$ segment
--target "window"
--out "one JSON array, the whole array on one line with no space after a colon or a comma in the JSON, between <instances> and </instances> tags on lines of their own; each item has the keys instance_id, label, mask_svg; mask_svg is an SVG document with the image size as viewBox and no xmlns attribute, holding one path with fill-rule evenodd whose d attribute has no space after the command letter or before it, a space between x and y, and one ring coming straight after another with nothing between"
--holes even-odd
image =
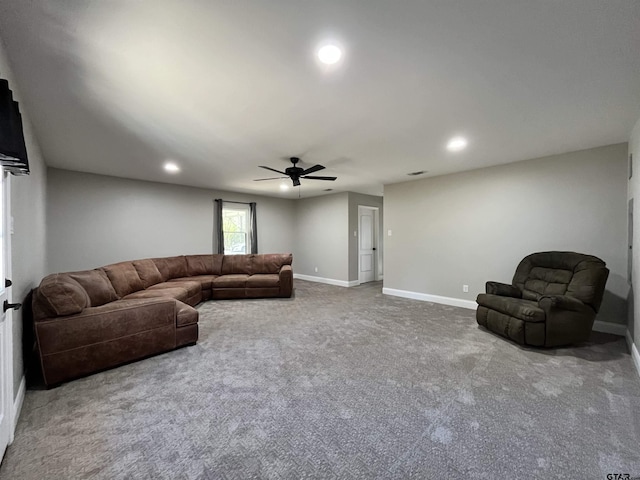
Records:
<instances>
[{"instance_id":1,"label":"window","mask_svg":"<svg viewBox=\"0 0 640 480\"><path fill-rule=\"evenodd\" d=\"M249 234L249 222L250 212L249 205L231 204L223 204L222 215L222 219L224 242L224 254L245 254L251 252Z\"/></svg>"},{"instance_id":2,"label":"window","mask_svg":"<svg viewBox=\"0 0 640 480\"><path fill-rule=\"evenodd\" d=\"M217 252L227 254L227 255L257 253L256 210L256 203L249 203L225 201L221 199L215 199L215 238L217 245Z\"/></svg>"}]
</instances>

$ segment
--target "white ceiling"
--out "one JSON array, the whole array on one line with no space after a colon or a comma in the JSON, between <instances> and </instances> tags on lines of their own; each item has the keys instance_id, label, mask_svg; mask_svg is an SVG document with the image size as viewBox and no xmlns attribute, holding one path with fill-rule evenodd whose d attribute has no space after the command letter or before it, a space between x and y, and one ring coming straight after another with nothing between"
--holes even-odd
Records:
<instances>
[{"instance_id":1,"label":"white ceiling","mask_svg":"<svg viewBox=\"0 0 640 480\"><path fill-rule=\"evenodd\" d=\"M406 173L421 170L437 175L627 141L631 128L640 115L640 0L358 0L116 1L46 1L2 0L0 7L0 34L48 166L117 176L296 198L298 191L280 192L280 181L252 182L257 178L273 176L257 165L287 168L289 155L301 155L304 168L319 162L328 168L316 175L338 175L337 182L302 181L302 197L320 194L324 188L381 195L384 184L410 180ZM340 42L346 54L337 68L320 67L313 52L325 38ZM470 142L467 151L455 155L444 150L447 140L454 134L464 134ZM183 170L172 177L161 169L167 159L175 160Z\"/></svg>"}]
</instances>

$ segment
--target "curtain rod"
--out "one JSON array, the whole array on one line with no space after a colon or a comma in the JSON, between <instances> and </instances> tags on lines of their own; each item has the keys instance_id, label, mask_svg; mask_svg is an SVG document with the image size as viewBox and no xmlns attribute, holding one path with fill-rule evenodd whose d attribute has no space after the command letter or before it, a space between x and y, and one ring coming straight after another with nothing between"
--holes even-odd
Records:
<instances>
[{"instance_id":1,"label":"curtain rod","mask_svg":"<svg viewBox=\"0 0 640 480\"><path fill-rule=\"evenodd\" d=\"M224 202L229 203L242 204L249 205L252 203L256 203L254 202L245 202L231 201L220 199L214 199L214 201L219 201L217 200Z\"/></svg>"}]
</instances>

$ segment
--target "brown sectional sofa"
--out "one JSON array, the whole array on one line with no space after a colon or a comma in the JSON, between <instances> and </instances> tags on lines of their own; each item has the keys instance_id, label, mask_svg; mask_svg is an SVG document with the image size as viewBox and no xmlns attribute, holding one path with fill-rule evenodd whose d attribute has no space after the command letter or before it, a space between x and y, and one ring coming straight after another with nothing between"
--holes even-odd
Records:
<instances>
[{"instance_id":1,"label":"brown sectional sofa","mask_svg":"<svg viewBox=\"0 0 640 480\"><path fill-rule=\"evenodd\" d=\"M116 263L92 270L54 274L45 277L34 292L32 301L35 335L45 384L49 386L145 357L195 343L198 338L198 311L193 307L204 300L274 297L290 297L293 291L292 254L215 255L192 255L147 259Z\"/></svg>"}]
</instances>

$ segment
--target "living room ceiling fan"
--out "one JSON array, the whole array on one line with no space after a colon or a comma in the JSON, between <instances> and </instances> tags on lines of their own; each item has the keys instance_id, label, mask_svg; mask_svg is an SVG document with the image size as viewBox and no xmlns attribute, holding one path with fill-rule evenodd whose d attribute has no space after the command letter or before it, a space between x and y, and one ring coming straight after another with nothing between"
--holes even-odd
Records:
<instances>
[{"instance_id":1,"label":"living room ceiling fan","mask_svg":"<svg viewBox=\"0 0 640 480\"><path fill-rule=\"evenodd\" d=\"M262 168L284 175L283 177L276 177L257 179L253 181L259 181L272 180L285 178L289 178L293 181L293 186L299 186L301 178L315 180L335 181L338 177L324 176L312 176L311 174L326 168L324 166L317 164L307 169L302 168L297 166L297 163L301 160L297 157L290 157L290 160L294 166L286 168L283 172L267 166L259 166Z\"/></svg>"}]
</instances>

